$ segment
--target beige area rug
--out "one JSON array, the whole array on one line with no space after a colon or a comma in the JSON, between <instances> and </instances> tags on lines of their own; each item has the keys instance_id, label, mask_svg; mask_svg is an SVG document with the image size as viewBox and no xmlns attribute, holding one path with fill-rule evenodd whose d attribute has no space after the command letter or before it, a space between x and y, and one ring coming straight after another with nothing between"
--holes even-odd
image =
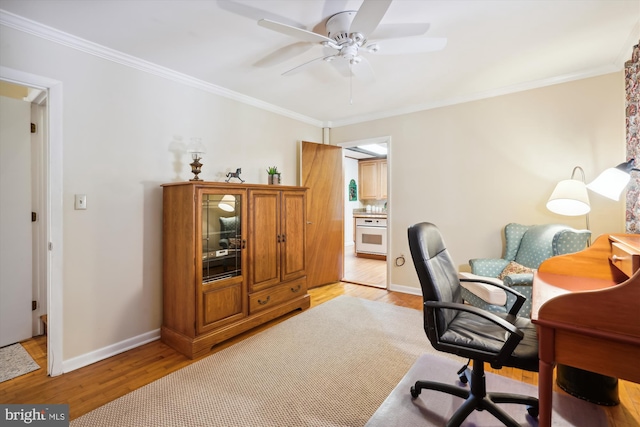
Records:
<instances>
[{"instance_id":1,"label":"beige area rug","mask_svg":"<svg viewBox=\"0 0 640 427\"><path fill-rule=\"evenodd\" d=\"M422 311L346 296L341 296L304 312L262 332L111 402L71 422L72 427L91 426L176 426L180 427L199 426L275 426L363 426L420 356L425 353L435 353L423 331ZM463 360L452 355L458 368ZM450 374L457 379L455 368Z\"/></svg>"},{"instance_id":2,"label":"beige area rug","mask_svg":"<svg viewBox=\"0 0 640 427\"><path fill-rule=\"evenodd\" d=\"M17 343L4 347L0 348L0 382L4 382L36 370L41 368L33 359L21 344Z\"/></svg>"},{"instance_id":3,"label":"beige area rug","mask_svg":"<svg viewBox=\"0 0 640 427\"><path fill-rule=\"evenodd\" d=\"M418 380L429 380L456 385L461 384L452 373L460 367L458 363L440 356L428 354L421 356L369 421L365 427L407 427L411 426L432 427L444 426L446 422L461 405L463 400L444 393L431 390L423 390L416 400L411 399L409 389ZM554 427L608 427L607 415L599 406L565 394L554 393L552 423ZM537 387L490 373L486 373L487 391L514 393L532 396L537 396ZM538 420L528 415L524 405L511 404L498 405L503 409L522 426L538 427ZM499 427L504 425L486 411L474 411L461 426L464 427Z\"/></svg>"}]
</instances>

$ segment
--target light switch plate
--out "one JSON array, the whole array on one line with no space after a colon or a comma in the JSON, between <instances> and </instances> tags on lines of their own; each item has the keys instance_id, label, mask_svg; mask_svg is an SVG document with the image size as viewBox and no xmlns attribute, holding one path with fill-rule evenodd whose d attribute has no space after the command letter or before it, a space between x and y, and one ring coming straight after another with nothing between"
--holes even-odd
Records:
<instances>
[{"instance_id":1,"label":"light switch plate","mask_svg":"<svg viewBox=\"0 0 640 427\"><path fill-rule=\"evenodd\" d=\"M83 210L87 209L87 205L86 194L76 194L75 197L75 210Z\"/></svg>"}]
</instances>

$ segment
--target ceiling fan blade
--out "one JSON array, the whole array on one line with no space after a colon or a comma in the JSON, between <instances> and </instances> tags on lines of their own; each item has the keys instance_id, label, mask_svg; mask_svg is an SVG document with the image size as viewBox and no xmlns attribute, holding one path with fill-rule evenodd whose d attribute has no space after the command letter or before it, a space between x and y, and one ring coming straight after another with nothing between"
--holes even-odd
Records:
<instances>
[{"instance_id":1,"label":"ceiling fan blade","mask_svg":"<svg viewBox=\"0 0 640 427\"><path fill-rule=\"evenodd\" d=\"M376 40L394 38L406 37L424 35L430 27L430 23L403 23L401 24L380 24L372 34L368 35L368 39Z\"/></svg>"},{"instance_id":2,"label":"ceiling fan blade","mask_svg":"<svg viewBox=\"0 0 640 427\"><path fill-rule=\"evenodd\" d=\"M384 16L392 1L393 0L364 0L364 1L353 20L349 32L352 33L356 32L366 35L371 34L376 28Z\"/></svg>"},{"instance_id":3,"label":"ceiling fan blade","mask_svg":"<svg viewBox=\"0 0 640 427\"><path fill-rule=\"evenodd\" d=\"M304 41L315 43L329 42L334 44L333 40L319 34L295 27L266 19L259 19L258 25L289 36L297 38Z\"/></svg>"},{"instance_id":4,"label":"ceiling fan blade","mask_svg":"<svg viewBox=\"0 0 640 427\"><path fill-rule=\"evenodd\" d=\"M314 44L307 42L297 42L278 49L255 62L253 65L259 67L268 67L276 65L303 53L315 46Z\"/></svg>"},{"instance_id":5,"label":"ceiling fan blade","mask_svg":"<svg viewBox=\"0 0 640 427\"><path fill-rule=\"evenodd\" d=\"M296 74L304 69L308 66L313 63L315 63L321 60L326 60L326 58L335 57L339 56L338 55L334 55L324 56L323 54L323 56L315 58L282 73L283 76L288 76Z\"/></svg>"},{"instance_id":6,"label":"ceiling fan blade","mask_svg":"<svg viewBox=\"0 0 640 427\"><path fill-rule=\"evenodd\" d=\"M267 10L260 9L255 7L243 4L230 0L217 0L217 6L221 9L226 10L233 13L255 21L265 18L292 26L297 27L304 27L303 24L283 16L272 13Z\"/></svg>"},{"instance_id":7,"label":"ceiling fan blade","mask_svg":"<svg viewBox=\"0 0 640 427\"><path fill-rule=\"evenodd\" d=\"M430 38L419 36L415 36L413 37L398 38L382 40L378 42L372 43L367 46L367 50L379 54L385 54L389 55L400 54L406 54L428 52L443 50L447 43L447 38ZM378 45L378 50L373 50L370 48L374 45Z\"/></svg>"},{"instance_id":8,"label":"ceiling fan blade","mask_svg":"<svg viewBox=\"0 0 640 427\"><path fill-rule=\"evenodd\" d=\"M365 83L373 83L375 80L375 75L372 67L369 61L365 57L360 56L360 62L351 65L351 70L354 76L359 80Z\"/></svg>"}]
</instances>

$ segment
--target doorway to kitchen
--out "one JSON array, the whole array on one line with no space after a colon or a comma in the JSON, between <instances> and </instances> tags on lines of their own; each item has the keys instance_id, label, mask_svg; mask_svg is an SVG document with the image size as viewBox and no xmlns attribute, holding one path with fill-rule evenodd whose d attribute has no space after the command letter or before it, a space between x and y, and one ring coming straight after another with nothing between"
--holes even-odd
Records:
<instances>
[{"instance_id":1,"label":"doorway to kitchen","mask_svg":"<svg viewBox=\"0 0 640 427\"><path fill-rule=\"evenodd\" d=\"M388 188L388 178L389 136L337 144L343 147L343 158L345 185L344 238L345 236L343 281L347 282L384 288L388 287L387 255L388 251L388 215L390 210Z\"/></svg>"}]
</instances>

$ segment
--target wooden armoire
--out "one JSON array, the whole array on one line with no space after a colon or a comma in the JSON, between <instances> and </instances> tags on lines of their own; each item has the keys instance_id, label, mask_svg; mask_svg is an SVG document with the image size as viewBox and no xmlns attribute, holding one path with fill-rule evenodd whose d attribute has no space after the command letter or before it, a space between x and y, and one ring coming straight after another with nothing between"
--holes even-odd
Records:
<instances>
[{"instance_id":1,"label":"wooden armoire","mask_svg":"<svg viewBox=\"0 0 640 427\"><path fill-rule=\"evenodd\" d=\"M302 187L190 181L163 185L163 323L161 331L161 340L192 359L206 353L216 344L293 310L309 308L310 302L306 281L306 189Z\"/></svg>"}]
</instances>

